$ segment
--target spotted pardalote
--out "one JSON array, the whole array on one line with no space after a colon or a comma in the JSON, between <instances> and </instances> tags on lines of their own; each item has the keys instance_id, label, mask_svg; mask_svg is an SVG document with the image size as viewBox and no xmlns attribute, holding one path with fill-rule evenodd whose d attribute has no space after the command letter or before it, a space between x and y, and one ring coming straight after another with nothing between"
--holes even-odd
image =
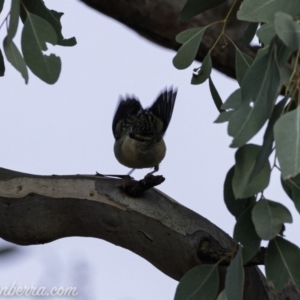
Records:
<instances>
[{"instance_id":1,"label":"spotted pardalote","mask_svg":"<svg viewBox=\"0 0 300 300\"><path fill-rule=\"evenodd\" d=\"M149 174L158 171L160 163L166 155L166 146L163 137L167 129L171 119L177 94L177 89L170 88L162 91L154 102L150 108L143 109L139 100L134 97L127 97L124 99L120 99L115 115L113 119L112 128L115 139L114 150L115 156L120 163L130 168L136 169L145 168L150 168L154 167L154 171Z\"/></svg>"}]
</instances>

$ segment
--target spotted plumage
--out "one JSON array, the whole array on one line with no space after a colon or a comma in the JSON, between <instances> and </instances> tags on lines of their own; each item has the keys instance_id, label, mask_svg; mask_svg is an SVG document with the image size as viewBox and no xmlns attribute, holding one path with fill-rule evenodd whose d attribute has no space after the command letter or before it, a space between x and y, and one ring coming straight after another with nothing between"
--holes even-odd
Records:
<instances>
[{"instance_id":1,"label":"spotted plumage","mask_svg":"<svg viewBox=\"0 0 300 300\"><path fill-rule=\"evenodd\" d=\"M129 97L120 100L119 104L114 117L112 127L114 136L116 140L114 147L115 156L120 163L131 168L147 168L154 167L157 171L159 164L165 156L166 148L163 138L171 119L177 93L176 89L171 88L162 91L150 108L143 109L139 101L133 97Z\"/></svg>"}]
</instances>

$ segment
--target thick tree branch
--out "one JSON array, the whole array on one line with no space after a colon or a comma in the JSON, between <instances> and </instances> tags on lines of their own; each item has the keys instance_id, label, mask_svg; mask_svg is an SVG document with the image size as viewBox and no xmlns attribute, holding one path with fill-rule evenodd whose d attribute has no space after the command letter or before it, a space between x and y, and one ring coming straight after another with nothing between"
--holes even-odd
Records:
<instances>
[{"instance_id":1,"label":"thick tree branch","mask_svg":"<svg viewBox=\"0 0 300 300\"><path fill-rule=\"evenodd\" d=\"M217 21L223 20L228 12L233 2L232 0L228 0L222 5L214 9L208 11L186 22L178 22L178 16L186 1L187 0L155 0L147 1L133 0L129 1L119 0L81 0L86 4L104 14L113 18L129 27L147 39L161 46L177 51L180 46L175 40L175 36L180 32L189 28L205 26ZM233 45L227 41L228 45L224 48L225 42L222 38L211 54L214 68L231 77L235 78L235 50ZM236 12L240 5L240 1L238 1L226 26L226 33L238 46L241 49L250 56L254 57L257 50L257 47L244 47L241 43L247 23L236 20ZM222 24L217 24L210 27L206 32L204 36L197 56L197 60L202 61L205 56L220 34Z\"/></svg>"},{"instance_id":2,"label":"thick tree branch","mask_svg":"<svg viewBox=\"0 0 300 300\"><path fill-rule=\"evenodd\" d=\"M155 189L151 189L145 192L143 197L132 198L125 194L121 188L122 180L85 175L63 176L40 176L21 173L0 168L0 236L6 240L21 245L29 245L47 243L63 237L76 236L99 238L128 249L144 258L170 277L179 280L188 270L202 263L207 263L207 256L203 256L199 250L204 241L228 251L234 251L235 244L229 236L211 222ZM267 287L263 276L257 267L246 267L245 299L284 299L286 295L292 300L299 296L292 285L288 287L279 295L272 294ZM221 279L225 277L226 267L220 267Z\"/></svg>"}]
</instances>

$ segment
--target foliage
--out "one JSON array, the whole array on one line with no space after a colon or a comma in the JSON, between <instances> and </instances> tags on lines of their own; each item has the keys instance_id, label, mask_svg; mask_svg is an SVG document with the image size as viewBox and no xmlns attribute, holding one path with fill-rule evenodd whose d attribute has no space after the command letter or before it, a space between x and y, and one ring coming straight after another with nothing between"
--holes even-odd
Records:
<instances>
[{"instance_id":1,"label":"foliage","mask_svg":"<svg viewBox=\"0 0 300 300\"><path fill-rule=\"evenodd\" d=\"M53 84L58 80L61 70L61 59L54 54L47 55L43 53L48 49L46 43L63 46L72 46L76 45L76 38L64 39L61 32L62 28L60 19L63 14L47 8L42 0L12 0L10 12L5 18L0 28L6 23L7 30L7 34L3 42L3 49L7 60L20 72L26 83L28 83L29 76L28 73L28 68L38 77L45 82L49 84ZM23 23L23 29L21 35L21 52L13 41L17 31L20 18ZM4 76L5 70L5 66L1 48L0 50L0 76ZM0 0L0 13L2 11L4 0Z\"/></svg>"},{"instance_id":2,"label":"foliage","mask_svg":"<svg viewBox=\"0 0 300 300\"><path fill-rule=\"evenodd\" d=\"M300 45L300 0L244 0L237 13L237 19L249 22L243 40L239 44L250 44L256 33L261 45L254 58L247 56L226 33L227 23L238 3L234 0L224 20L215 22L204 27L187 29L176 36L176 41L182 45L173 59L174 66L179 69L189 68L195 58L206 29L217 24L223 24L220 34L211 47L199 68L193 70L191 84L201 84L208 79L212 97L220 113L215 123L228 122L228 134L233 138L230 147L238 148L235 155L235 164L229 171L224 182L224 200L228 209L235 217L234 239L239 247L238 251L232 250L232 260L227 272L224 290L218 295L217 299L243 299L243 281L244 275L243 266L253 258L260 249L261 240L269 240L265 258L265 265L268 285L278 292L291 281L300 291L300 248L283 238L286 223L292 223L291 213L285 206L273 200L265 199L264 192L268 187L271 173L274 168L280 169L282 187L295 204L296 209L300 213L300 73L299 65ZM240 87L229 96L227 100L223 103L211 79L212 61L212 53L222 40L225 48L231 42L236 50L236 77ZM179 284L175 299L193 299L196 291L199 299L215 299L212 293L218 283L208 289L203 287L203 281L208 278L222 259L216 265L196 268L186 274ZM225 1L209 1L187 0L178 20L184 21L221 4ZM255 145L248 142L266 125L262 145ZM204 273L196 285L195 279L200 273ZM274 164L270 165L269 156L274 155ZM182 291L189 296L184 298Z\"/></svg>"}]
</instances>

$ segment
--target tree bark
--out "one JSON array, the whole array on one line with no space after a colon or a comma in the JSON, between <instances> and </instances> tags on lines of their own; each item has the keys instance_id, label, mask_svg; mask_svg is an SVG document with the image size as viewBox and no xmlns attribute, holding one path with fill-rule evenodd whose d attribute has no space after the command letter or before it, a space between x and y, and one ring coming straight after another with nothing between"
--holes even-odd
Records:
<instances>
[{"instance_id":1,"label":"tree bark","mask_svg":"<svg viewBox=\"0 0 300 300\"><path fill-rule=\"evenodd\" d=\"M224 20L233 2L232 0L228 0L223 4L213 9L207 11L197 16L186 22L180 22L178 18L186 0L153 0L149 1L141 0L132 0L128 1L122 0L81 0L87 5L108 16L113 18L127 26L145 38L161 46L177 51L181 45L175 41L176 35L182 31L194 27L203 27L217 21ZM230 77L235 78L235 49L232 43L227 40L227 47L222 37L219 42L212 52L211 55L214 68ZM241 43L247 23L236 20L236 13L242 1L238 1L234 8L227 23L225 32L243 52L254 58L258 47L245 46ZM220 34L223 23L218 23L208 28L204 35L196 60L202 61Z\"/></svg>"},{"instance_id":2,"label":"tree bark","mask_svg":"<svg viewBox=\"0 0 300 300\"><path fill-rule=\"evenodd\" d=\"M228 251L234 251L235 244L231 237L209 221L198 214L190 210L156 189L149 189L142 197L132 198L125 194L122 189L122 180L89 175L57 176L41 176L21 173L0 168L0 237L8 241L21 245L30 245L47 243L63 237L77 236L99 238L132 251L147 260L164 273L176 280L180 280L187 271L196 266L208 262L203 260L199 246L204 241ZM275 295L267 287L264 277L258 268L254 266L244 268L246 273L244 299L295 299L299 299L299 295L293 286L288 286L279 294ZM224 285L226 267L220 267L220 290Z\"/></svg>"}]
</instances>

